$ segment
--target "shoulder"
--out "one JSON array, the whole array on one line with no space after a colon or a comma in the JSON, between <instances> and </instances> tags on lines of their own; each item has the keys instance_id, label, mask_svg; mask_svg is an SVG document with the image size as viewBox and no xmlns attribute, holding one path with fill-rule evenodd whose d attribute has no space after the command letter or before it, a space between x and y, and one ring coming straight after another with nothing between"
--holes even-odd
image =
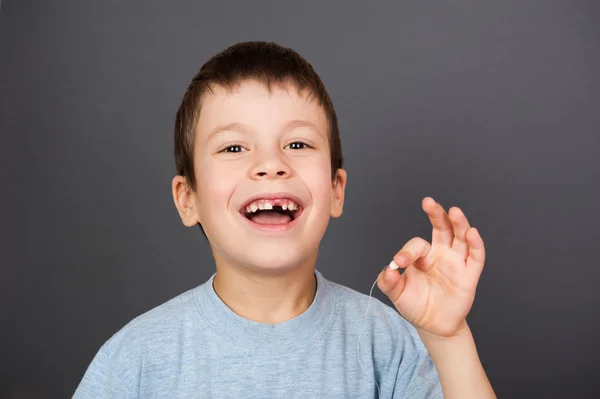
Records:
<instances>
[{"instance_id":1,"label":"shoulder","mask_svg":"<svg viewBox=\"0 0 600 399\"><path fill-rule=\"evenodd\" d=\"M135 362L150 349L155 349L172 342L174 336L180 334L182 330L189 328L201 320L194 297L194 289L190 289L134 318L112 335L103 345L100 350L104 356L114 362L126 367L128 363Z\"/></svg>"},{"instance_id":2,"label":"shoulder","mask_svg":"<svg viewBox=\"0 0 600 399\"><path fill-rule=\"evenodd\" d=\"M364 329L363 340L368 334L373 342L375 347L379 347L383 351L390 350L397 353L403 353L405 358L415 358L419 352L423 351L424 345L413 325L401 316L396 309L375 297L364 294L341 284L329 281L336 293L337 312L339 317L342 318L346 329L358 329L360 334Z\"/></svg>"},{"instance_id":3,"label":"shoulder","mask_svg":"<svg viewBox=\"0 0 600 399\"><path fill-rule=\"evenodd\" d=\"M193 321L194 317L199 317L197 312L192 289L177 296L133 319L116 332L102 345L89 365L73 397L78 398L115 397L124 397L137 396L135 387L139 387L141 375L142 360L146 356L155 356L164 359L160 354L177 340L189 326L198 326Z\"/></svg>"},{"instance_id":4,"label":"shoulder","mask_svg":"<svg viewBox=\"0 0 600 399\"><path fill-rule=\"evenodd\" d=\"M400 315L395 308L373 297L361 293L348 287L332 282L332 287L336 292L336 310L340 319L337 327L357 338L360 344L360 355L367 363L372 357L373 365L380 377L380 384L382 388L389 389L403 397L442 397L441 387L435 366L426 348L414 326Z\"/></svg>"}]
</instances>

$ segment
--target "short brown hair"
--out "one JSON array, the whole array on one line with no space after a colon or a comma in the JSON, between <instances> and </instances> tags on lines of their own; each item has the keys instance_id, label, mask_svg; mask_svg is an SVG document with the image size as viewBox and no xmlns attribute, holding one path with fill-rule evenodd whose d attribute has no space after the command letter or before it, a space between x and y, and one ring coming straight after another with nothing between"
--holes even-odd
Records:
<instances>
[{"instance_id":1,"label":"short brown hair","mask_svg":"<svg viewBox=\"0 0 600 399\"><path fill-rule=\"evenodd\" d=\"M316 99L325 112L328 125L332 181L335 177L337 170L342 168L343 160L336 113L326 88L310 63L294 50L272 42L256 41L248 41L235 44L220 52L208 60L193 78L184 95L176 115L174 138L174 152L177 174L185 177L189 186L195 192L197 188L193 162L194 154L195 130L199 116L203 97L210 92L213 86L220 86L230 89L246 80L256 80L265 84L270 92L273 84L293 83L300 92L307 90L308 94Z\"/></svg>"}]
</instances>

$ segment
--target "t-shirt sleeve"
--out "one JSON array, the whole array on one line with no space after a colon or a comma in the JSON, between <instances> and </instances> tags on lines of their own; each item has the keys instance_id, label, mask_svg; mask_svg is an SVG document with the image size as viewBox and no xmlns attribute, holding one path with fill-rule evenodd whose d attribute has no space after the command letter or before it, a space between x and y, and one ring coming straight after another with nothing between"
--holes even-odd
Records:
<instances>
[{"instance_id":1,"label":"t-shirt sleeve","mask_svg":"<svg viewBox=\"0 0 600 399\"><path fill-rule=\"evenodd\" d=\"M398 370L398 375L396 381L396 385L393 396L394 399L408 398L415 399L443 399L443 395L439 378L432 359L422 343L418 347L416 354L413 360L401 365Z\"/></svg>"},{"instance_id":2,"label":"t-shirt sleeve","mask_svg":"<svg viewBox=\"0 0 600 399\"><path fill-rule=\"evenodd\" d=\"M106 399L110 398L131 399L138 397L126 387L118 370L111 366L111 362L106 349L105 344L98 352L88 367L81 381L74 394L73 399Z\"/></svg>"}]
</instances>

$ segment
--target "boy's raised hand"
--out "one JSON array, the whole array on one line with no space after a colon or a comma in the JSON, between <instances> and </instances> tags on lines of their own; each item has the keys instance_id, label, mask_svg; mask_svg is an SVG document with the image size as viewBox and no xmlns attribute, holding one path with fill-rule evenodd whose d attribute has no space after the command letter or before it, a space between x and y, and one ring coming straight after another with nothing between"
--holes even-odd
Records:
<instances>
[{"instance_id":1,"label":"boy's raised hand","mask_svg":"<svg viewBox=\"0 0 600 399\"><path fill-rule=\"evenodd\" d=\"M426 197L422 202L423 209L428 215L433 227L431 244L418 236L409 240L394 257L394 262L401 268L405 269L404 273L387 268L379 275L377 285L390 299L401 314L419 330L443 337L452 337L458 334L459 330L466 325L466 317L472 306L478 281L484 266L485 250L483 241L477 230L470 226L466 217L458 207L450 208L451 218L446 212L443 207L430 197Z\"/></svg>"}]
</instances>

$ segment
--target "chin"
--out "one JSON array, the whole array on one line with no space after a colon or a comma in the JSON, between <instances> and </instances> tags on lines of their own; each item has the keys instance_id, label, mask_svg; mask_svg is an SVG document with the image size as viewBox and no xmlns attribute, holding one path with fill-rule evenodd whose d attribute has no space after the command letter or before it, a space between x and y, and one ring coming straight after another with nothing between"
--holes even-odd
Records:
<instances>
[{"instance_id":1,"label":"chin","mask_svg":"<svg viewBox=\"0 0 600 399\"><path fill-rule=\"evenodd\" d=\"M258 273L277 273L288 272L305 266L312 258L315 263L321 238L327 226L328 218L321 220L308 218L293 229L282 233L278 232L270 232L256 231L248 226L246 220L240 225L236 224L241 220L241 216L231 225L224 225L210 224L216 229L210 229L211 235L216 246L211 243L215 260L233 266L237 266ZM306 230L306 225L313 226L310 230Z\"/></svg>"},{"instance_id":2,"label":"chin","mask_svg":"<svg viewBox=\"0 0 600 399\"><path fill-rule=\"evenodd\" d=\"M235 263L241 265L258 273L287 272L301 267L313 257L314 251L309 250L284 244L278 245L272 243L269 245L260 245L249 248L242 253L236 254L235 258L239 259Z\"/></svg>"}]
</instances>

